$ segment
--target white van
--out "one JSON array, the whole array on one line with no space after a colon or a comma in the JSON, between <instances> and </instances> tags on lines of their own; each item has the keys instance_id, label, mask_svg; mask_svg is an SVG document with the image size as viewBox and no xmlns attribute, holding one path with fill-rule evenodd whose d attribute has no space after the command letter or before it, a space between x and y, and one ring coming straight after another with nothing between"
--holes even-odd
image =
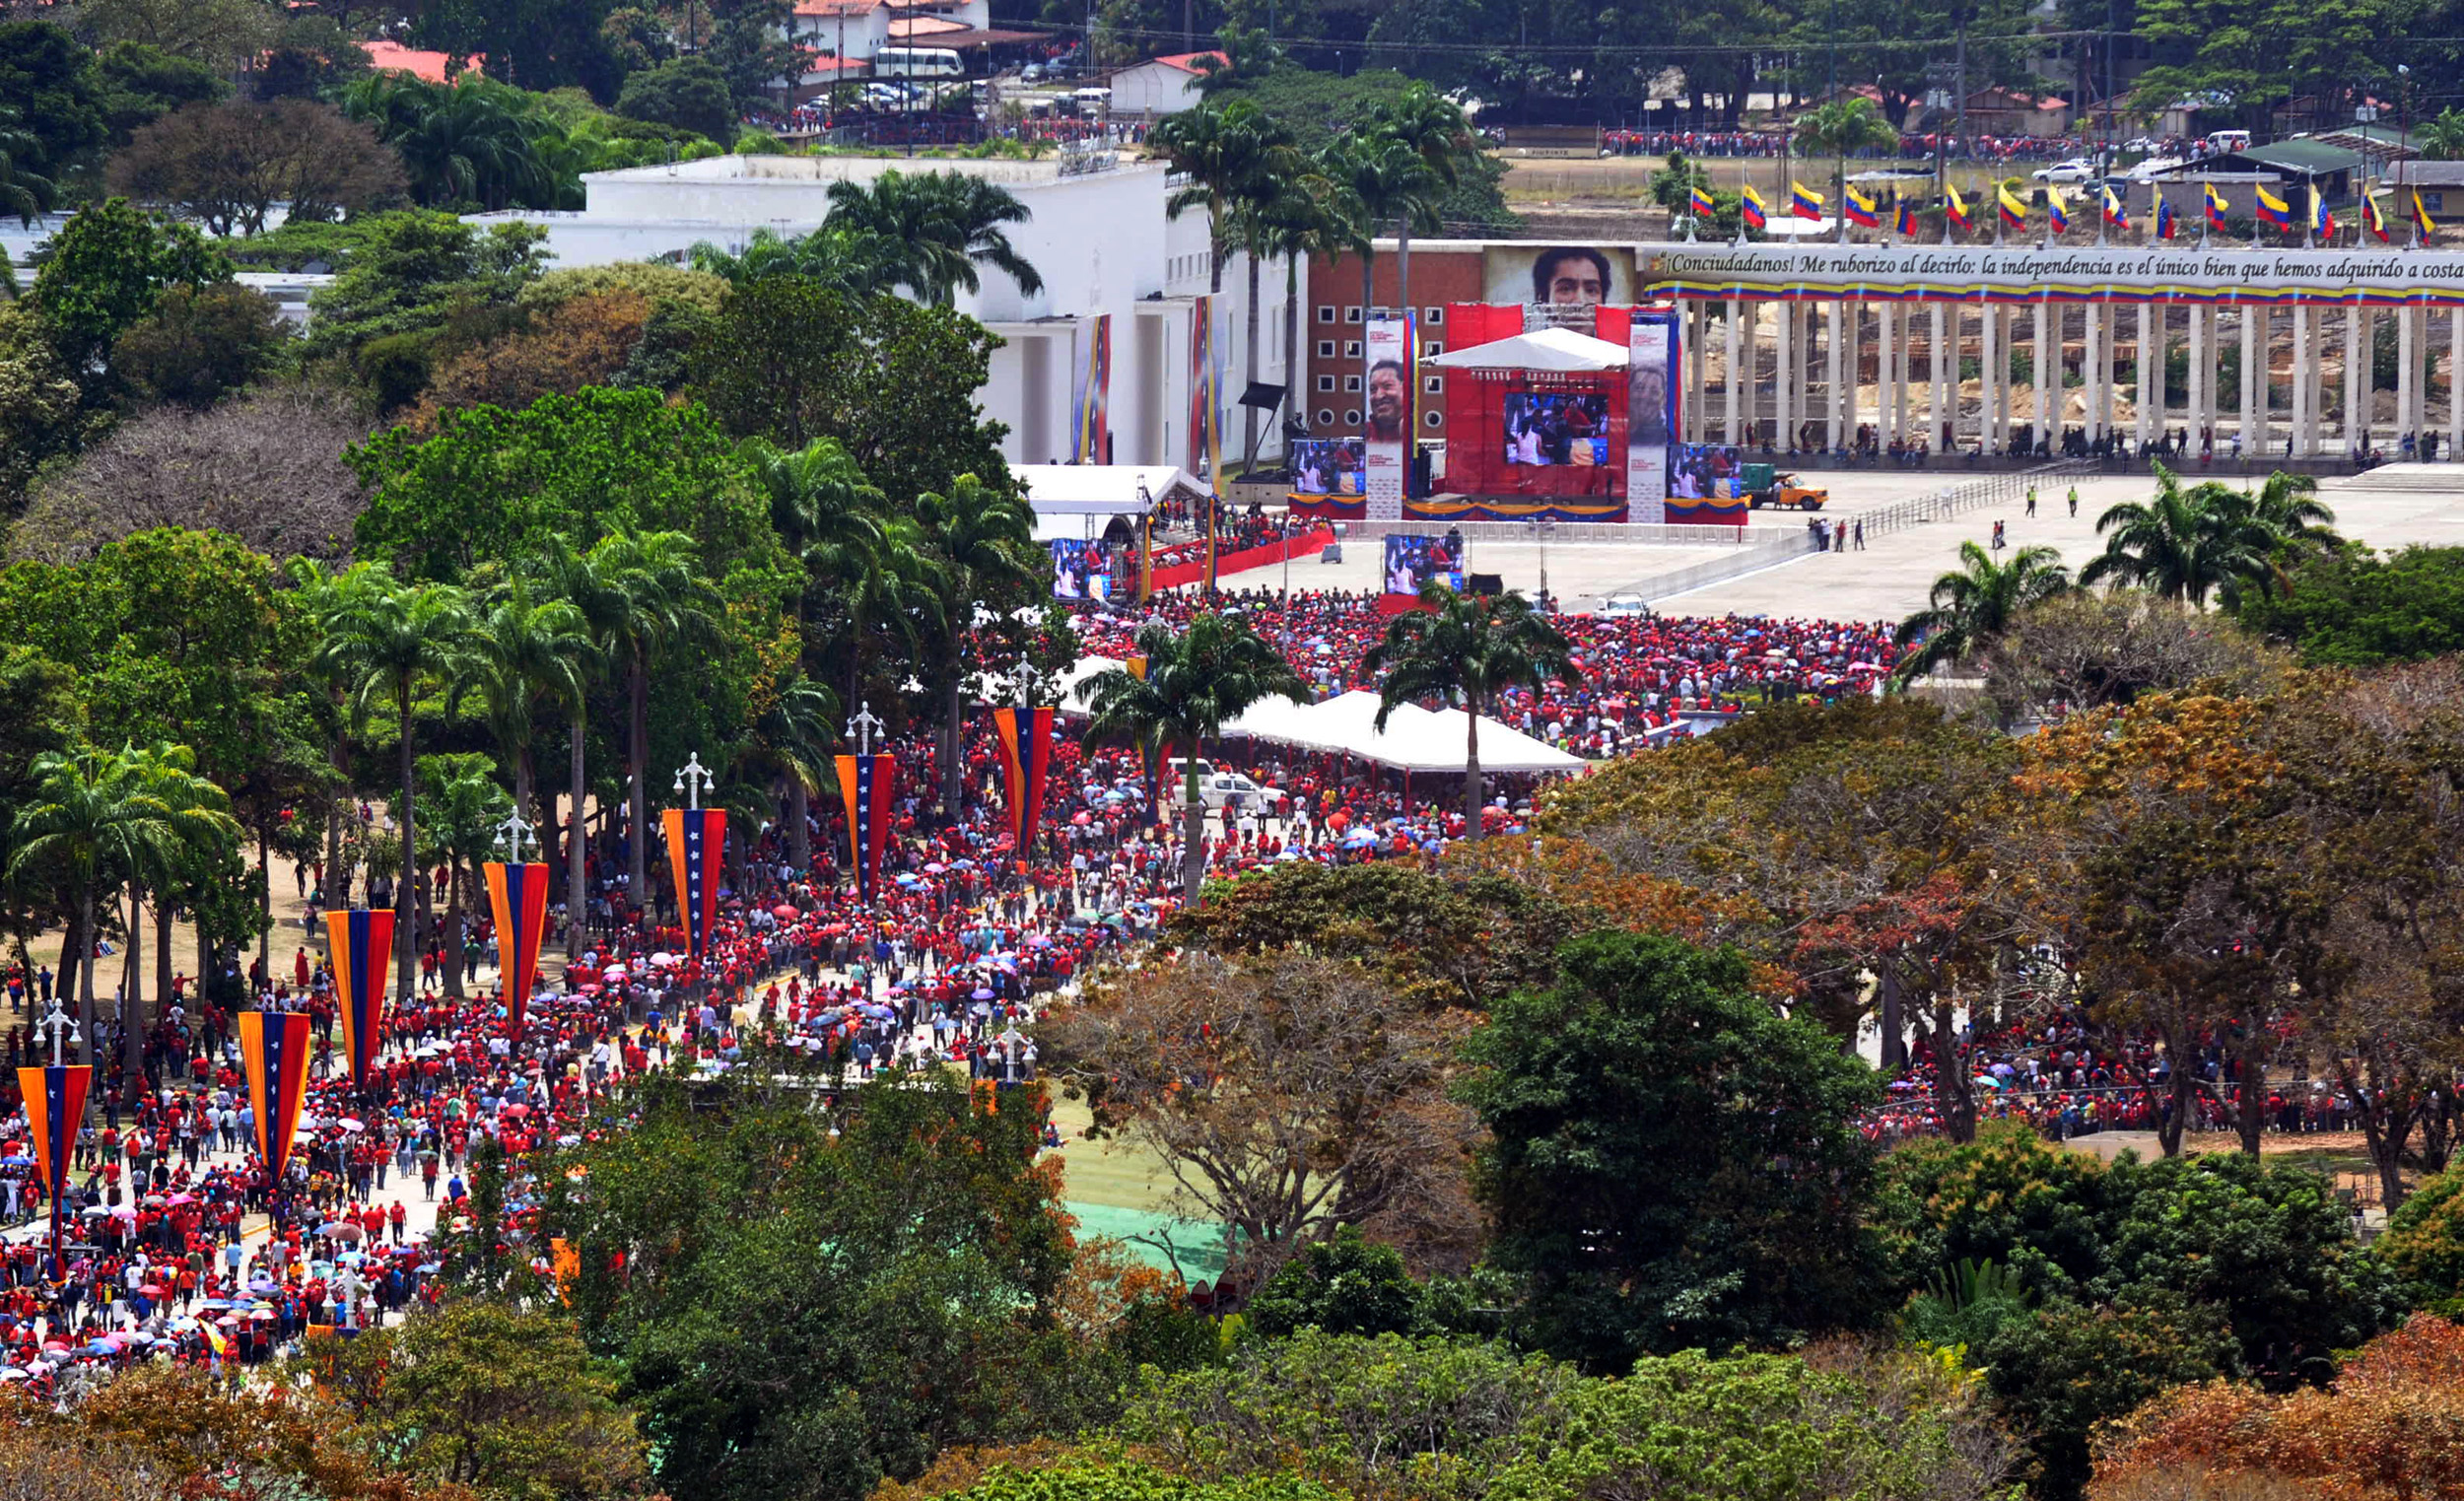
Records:
<instances>
[{"instance_id":1,"label":"white van","mask_svg":"<svg viewBox=\"0 0 2464 1501\"><path fill-rule=\"evenodd\" d=\"M1219 772L1200 777L1200 798L1207 809L1239 808L1263 814L1271 812L1273 807L1285 794L1281 788L1263 785L1240 774Z\"/></svg>"},{"instance_id":2,"label":"white van","mask_svg":"<svg viewBox=\"0 0 2464 1501\"><path fill-rule=\"evenodd\" d=\"M2220 154L2247 150L2252 143L2252 132L2241 129L2228 129L2212 132L2205 139L2211 154Z\"/></svg>"},{"instance_id":3,"label":"white van","mask_svg":"<svg viewBox=\"0 0 2464 1501\"><path fill-rule=\"evenodd\" d=\"M966 76L963 61L956 49L884 46L876 49L871 58L872 73L879 78L937 78L958 79Z\"/></svg>"}]
</instances>

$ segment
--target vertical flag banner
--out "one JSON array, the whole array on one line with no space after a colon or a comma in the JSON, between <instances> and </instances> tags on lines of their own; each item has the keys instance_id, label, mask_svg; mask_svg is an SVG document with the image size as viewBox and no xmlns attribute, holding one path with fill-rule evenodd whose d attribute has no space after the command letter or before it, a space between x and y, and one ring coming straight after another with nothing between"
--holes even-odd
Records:
<instances>
[{"instance_id":1,"label":"vertical flag banner","mask_svg":"<svg viewBox=\"0 0 2464 1501\"><path fill-rule=\"evenodd\" d=\"M849 829L851 867L856 873L859 901L873 901L892 816L894 761L888 753L835 756L840 791Z\"/></svg>"},{"instance_id":2,"label":"vertical flag banner","mask_svg":"<svg viewBox=\"0 0 2464 1501\"><path fill-rule=\"evenodd\" d=\"M325 914L346 1056L352 1081L364 1084L379 1042L386 989L393 960L395 912L388 909L330 912Z\"/></svg>"},{"instance_id":3,"label":"vertical flag banner","mask_svg":"<svg viewBox=\"0 0 2464 1501\"><path fill-rule=\"evenodd\" d=\"M1747 228L1758 231L1767 229L1767 204L1753 186L1746 184L1741 188L1741 212L1743 224Z\"/></svg>"},{"instance_id":4,"label":"vertical flag banner","mask_svg":"<svg viewBox=\"0 0 2464 1501\"><path fill-rule=\"evenodd\" d=\"M1016 838L1015 856L1024 860L1034 834L1050 767L1054 710L1047 707L1031 709L1003 708L994 710L994 722L1004 756L1003 767L1010 821Z\"/></svg>"},{"instance_id":5,"label":"vertical flag banner","mask_svg":"<svg viewBox=\"0 0 2464 1501\"><path fill-rule=\"evenodd\" d=\"M1630 320L1628 343L1628 412L1625 483L1628 520L1660 521L1670 519L1664 514L1669 492L1668 467L1673 436L1678 429L1675 373L1679 370L1677 321L1675 312L1637 309Z\"/></svg>"},{"instance_id":6,"label":"vertical flag banner","mask_svg":"<svg viewBox=\"0 0 2464 1501\"><path fill-rule=\"evenodd\" d=\"M1193 298L1193 319L1190 346L1190 401L1187 469L1207 475L1212 500L1219 502L1223 493L1219 451L1220 398L1212 323L1213 300L1209 294ZM1215 581L1217 505L1210 502L1202 532L1205 544L1205 585L1211 591Z\"/></svg>"},{"instance_id":7,"label":"vertical flag banner","mask_svg":"<svg viewBox=\"0 0 2464 1501\"><path fill-rule=\"evenodd\" d=\"M540 954L546 930L546 908L549 866L535 862L513 864L491 861L482 866L499 939L502 986L512 1027L517 1037L523 1026L527 999L535 988Z\"/></svg>"},{"instance_id":8,"label":"vertical flag banner","mask_svg":"<svg viewBox=\"0 0 2464 1501\"><path fill-rule=\"evenodd\" d=\"M309 1017L304 1013L273 1013L247 1011L238 1018L244 1073L255 1122L258 1149L276 1186L280 1184L304 1112L311 1046Z\"/></svg>"},{"instance_id":9,"label":"vertical flag banner","mask_svg":"<svg viewBox=\"0 0 2464 1501\"><path fill-rule=\"evenodd\" d=\"M2176 239L2177 229L2176 216L2169 202L2159 194L2156 206L2156 222L2158 240L2168 241Z\"/></svg>"},{"instance_id":10,"label":"vertical flag banner","mask_svg":"<svg viewBox=\"0 0 2464 1501\"><path fill-rule=\"evenodd\" d=\"M1367 357L1364 470L1364 517L1371 520L1401 520L1405 491L1405 465L1409 435L1410 385L1409 332L1405 319L1377 317L1364 326L1364 349Z\"/></svg>"},{"instance_id":11,"label":"vertical flag banner","mask_svg":"<svg viewBox=\"0 0 2464 1501\"><path fill-rule=\"evenodd\" d=\"M1080 367L1073 413L1073 461L1080 464L1100 464L1107 461L1103 442L1108 429L1108 392L1112 356L1112 316L1108 313L1097 314L1087 328L1086 353Z\"/></svg>"},{"instance_id":12,"label":"vertical flag banner","mask_svg":"<svg viewBox=\"0 0 2464 1501\"><path fill-rule=\"evenodd\" d=\"M63 1222L62 1201L93 1072L91 1065L80 1064L20 1067L18 1072L38 1177L50 1198L51 1242L55 1260L61 1250Z\"/></svg>"},{"instance_id":13,"label":"vertical flag banner","mask_svg":"<svg viewBox=\"0 0 2464 1501\"><path fill-rule=\"evenodd\" d=\"M724 809L666 809L662 811L678 908L684 922L689 957L697 962L705 957L715 925L726 832Z\"/></svg>"}]
</instances>

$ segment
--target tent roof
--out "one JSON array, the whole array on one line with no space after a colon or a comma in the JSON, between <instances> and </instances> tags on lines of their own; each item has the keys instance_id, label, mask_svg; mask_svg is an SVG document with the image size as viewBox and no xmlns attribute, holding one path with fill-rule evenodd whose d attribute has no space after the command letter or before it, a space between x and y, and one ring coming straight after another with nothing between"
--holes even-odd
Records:
<instances>
[{"instance_id":1,"label":"tent roof","mask_svg":"<svg viewBox=\"0 0 2464 1501\"><path fill-rule=\"evenodd\" d=\"M1173 466L1021 464L1009 466L1025 488L1031 508L1040 514L1139 514L1142 510L1137 491L1142 482L1154 502L1163 502L1174 488L1184 489L1194 497L1207 494L1204 488L1184 470Z\"/></svg>"},{"instance_id":2,"label":"tent roof","mask_svg":"<svg viewBox=\"0 0 2464 1501\"><path fill-rule=\"evenodd\" d=\"M1628 351L1622 346L1563 328L1548 328L1436 356L1424 362L1435 367L1455 369L1507 369L1558 373L1594 372L1625 369Z\"/></svg>"},{"instance_id":3,"label":"tent roof","mask_svg":"<svg viewBox=\"0 0 2464 1501\"><path fill-rule=\"evenodd\" d=\"M1539 740L1485 716L1478 722L1478 751L1483 772L1573 772L1585 766L1582 759ZM1465 711L1450 708L1428 715L1428 730L1451 744L1454 770L1465 769Z\"/></svg>"}]
</instances>

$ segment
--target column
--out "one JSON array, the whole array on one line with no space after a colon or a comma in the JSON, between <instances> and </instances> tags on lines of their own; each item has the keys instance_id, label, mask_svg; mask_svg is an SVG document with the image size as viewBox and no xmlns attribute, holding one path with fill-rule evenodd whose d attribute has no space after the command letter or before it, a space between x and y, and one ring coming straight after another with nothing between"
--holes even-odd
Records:
<instances>
[{"instance_id":1,"label":"column","mask_svg":"<svg viewBox=\"0 0 2464 1501\"><path fill-rule=\"evenodd\" d=\"M1794 301L1775 304L1774 446L1785 454L1794 443L1794 397L1795 374L1794 357L1798 305Z\"/></svg>"},{"instance_id":2,"label":"column","mask_svg":"<svg viewBox=\"0 0 2464 1501\"><path fill-rule=\"evenodd\" d=\"M1863 331L1866 309L1861 300L1846 304L1844 366L1842 393L1843 406L1842 429L1852 444L1861 423L1861 389Z\"/></svg>"},{"instance_id":3,"label":"column","mask_svg":"<svg viewBox=\"0 0 2464 1501\"><path fill-rule=\"evenodd\" d=\"M2344 416L2341 433L2344 451L2353 453L2367 426L2369 394L2368 370L2370 362L2367 351L2370 320L2368 310L2357 305L2345 308Z\"/></svg>"},{"instance_id":4,"label":"column","mask_svg":"<svg viewBox=\"0 0 2464 1501\"><path fill-rule=\"evenodd\" d=\"M2206 348L2206 307L2193 304L2187 307L2185 339L2187 359L2185 398L2185 416L2187 454L2194 460L2199 451L2203 422L2203 404L2210 381L2205 362Z\"/></svg>"},{"instance_id":5,"label":"column","mask_svg":"<svg viewBox=\"0 0 2464 1501\"><path fill-rule=\"evenodd\" d=\"M1846 303L1835 298L1820 310L1828 328L1824 342L1825 392L1823 404L1823 445L1826 450L1836 450L1842 446L1841 416L1842 348Z\"/></svg>"},{"instance_id":6,"label":"column","mask_svg":"<svg viewBox=\"0 0 2464 1501\"><path fill-rule=\"evenodd\" d=\"M2163 323L2156 304L2150 302L2138 303L2137 333L2137 394L2134 434L2134 447L2144 449L2161 424L2165 395Z\"/></svg>"},{"instance_id":7,"label":"column","mask_svg":"<svg viewBox=\"0 0 2464 1501\"><path fill-rule=\"evenodd\" d=\"M2291 313L2290 332L2292 351L2288 456L2298 456L2307 452L2308 424L2307 419L2311 382L2309 367L2310 308L2296 304Z\"/></svg>"},{"instance_id":8,"label":"column","mask_svg":"<svg viewBox=\"0 0 2464 1501\"><path fill-rule=\"evenodd\" d=\"M1997 305L1992 310L1997 354L1993 369L1996 395L1994 448L1997 453L2007 453L2013 437L2015 395L2010 370L2017 330L2013 308Z\"/></svg>"},{"instance_id":9,"label":"column","mask_svg":"<svg viewBox=\"0 0 2464 1501\"><path fill-rule=\"evenodd\" d=\"M1741 380L1740 362L1740 320L1744 304L1732 298L1725 304L1724 336L1724 443L1733 445L1740 443L1740 383L1750 385L1750 380Z\"/></svg>"},{"instance_id":10,"label":"column","mask_svg":"<svg viewBox=\"0 0 2464 1501\"><path fill-rule=\"evenodd\" d=\"M2106 305L2091 303L2082 307L2084 328L2082 373L2086 396L2087 436L2091 443L2104 436L2109 397L2109 382L2105 377L2102 337Z\"/></svg>"},{"instance_id":11,"label":"column","mask_svg":"<svg viewBox=\"0 0 2464 1501\"><path fill-rule=\"evenodd\" d=\"M2241 354L2239 375L2240 435L2245 455L2256 455L2264 449L2266 433L2266 405L2268 384L2262 363L2265 357L2261 332L2270 314L2265 306L2253 303L2239 307Z\"/></svg>"},{"instance_id":12,"label":"column","mask_svg":"<svg viewBox=\"0 0 2464 1501\"><path fill-rule=\"evenodd\" d=\"M1892 369L1892 433L1905 443L1911 435L1909 424L1909 386L1913 369L1912 358L1909 348L1915 323L1914 308L1895 305L1891 308L1890 336L1885 345Z\"/></svg>"},{"instance_id":13,"label":"column","mask_svg":"<svg viewBox=\"0 0 2464 1501\"><path fill-rule=\"evenodd\" d=\"M1946 352L1950 339L1947 305L1939 301L1932 304L1928 369L1930 389L1925 442L1928 451L1940 454L1946 450L1945 432L1946 413L1951 409L1945 394L1947 375L1955 373L1955 358L1952 372L1946 372Z\"/></svg>"},{"instance_id":14,"label":"column","mask_svg":"<svg viewBox=\"0 0 2464 1501\"><path fill-rule=\"evenodd\" d=\"M2421 424L2416 409L2419 382L2418 370L2420 360L2415 321L2418 310L2409 305L2397 308L2398 346L2397 424L2395 432L2390 435L2391 444L2401 457L2401 443L2406 435L2415 435L2418 449L2418 435Z\"/></svg>"},{"instance_id":15,"label":"column","mask_svg":"<svg viewBox=\"0 0 2464 1501\"><path fill-rule=\"evenodd\" d=\"M2048 455L2058 451L2059 426L2052 393L2059 390L2058 375L2059 347L2049 339L2049 305L2041 298L2034 309L2032 356L2035 399L2031 431L2039 445Z\"/></svg>"},{"instance_id":16,"label":"column","mask_svg":"<svg viewBox=\"0 0 2464 1501\"><path fill-rule=\"evenodd\" d=\"M2452 461L2464 447L2464 312L2451 305L2448 310L2449 350L2449 394L2446 452Z\"/></svg>"}]
</instances>

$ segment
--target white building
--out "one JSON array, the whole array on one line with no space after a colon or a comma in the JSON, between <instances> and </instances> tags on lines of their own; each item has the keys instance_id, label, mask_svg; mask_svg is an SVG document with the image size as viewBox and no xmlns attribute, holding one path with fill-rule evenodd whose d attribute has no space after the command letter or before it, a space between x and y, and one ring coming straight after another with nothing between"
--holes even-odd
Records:
<instances>
[{"instance_id":1,"label":"white building","mask_svg":"<svg viewBox=\"0 0 2464 1501\"><path fill-rule=\"evenodd\" d=\"M763 228L788 238L818 229L828 213L827 188L839 180L870 183L889 171L955 171L996 182L1017 197L1031 217L1006 233L1043 281L1032 295L996 267L982 266L980 291L958 290L955 306L1004 339L980 397L987 415L1009 426L1004 455L1021 463L1066 459L1071 453L1073 394L1101 314L1112 318L1108 457L1114 463L1194 465L1189 448L1195 298L1209 288L1205 215L1167 216L1166 167L1108 154L1089 161L741 156L584 174L587 208L578 212L472 216L473 222L527 221L548 231L547 248L558 264L576 266L679 256L701 240L737 252ZM1227 264L1211 320L1222 394L1222 456L1237 464L1245 431L1238 399L1246 383L1246 262L1236 256ZM1288 385L1283 265L1262 266L1259 379ZM1260 454L1280 454L1274 419L1264 419Z\"/></svg>"},{"instance_id":2,"label":"white building","mask_svg":"<svg viewBox=\"0 0 2464 1501\"><path fill-rule=\"evenodd\" d=\"M1158 57L1114 73L1108 82L1112 90L1111 110L1115 117L1155 118L1195 107L1201 98L1197 85L1201 74L1200 58L1222 59L1220 52L1196 52Z\"/></svg>"}]
</instances>

